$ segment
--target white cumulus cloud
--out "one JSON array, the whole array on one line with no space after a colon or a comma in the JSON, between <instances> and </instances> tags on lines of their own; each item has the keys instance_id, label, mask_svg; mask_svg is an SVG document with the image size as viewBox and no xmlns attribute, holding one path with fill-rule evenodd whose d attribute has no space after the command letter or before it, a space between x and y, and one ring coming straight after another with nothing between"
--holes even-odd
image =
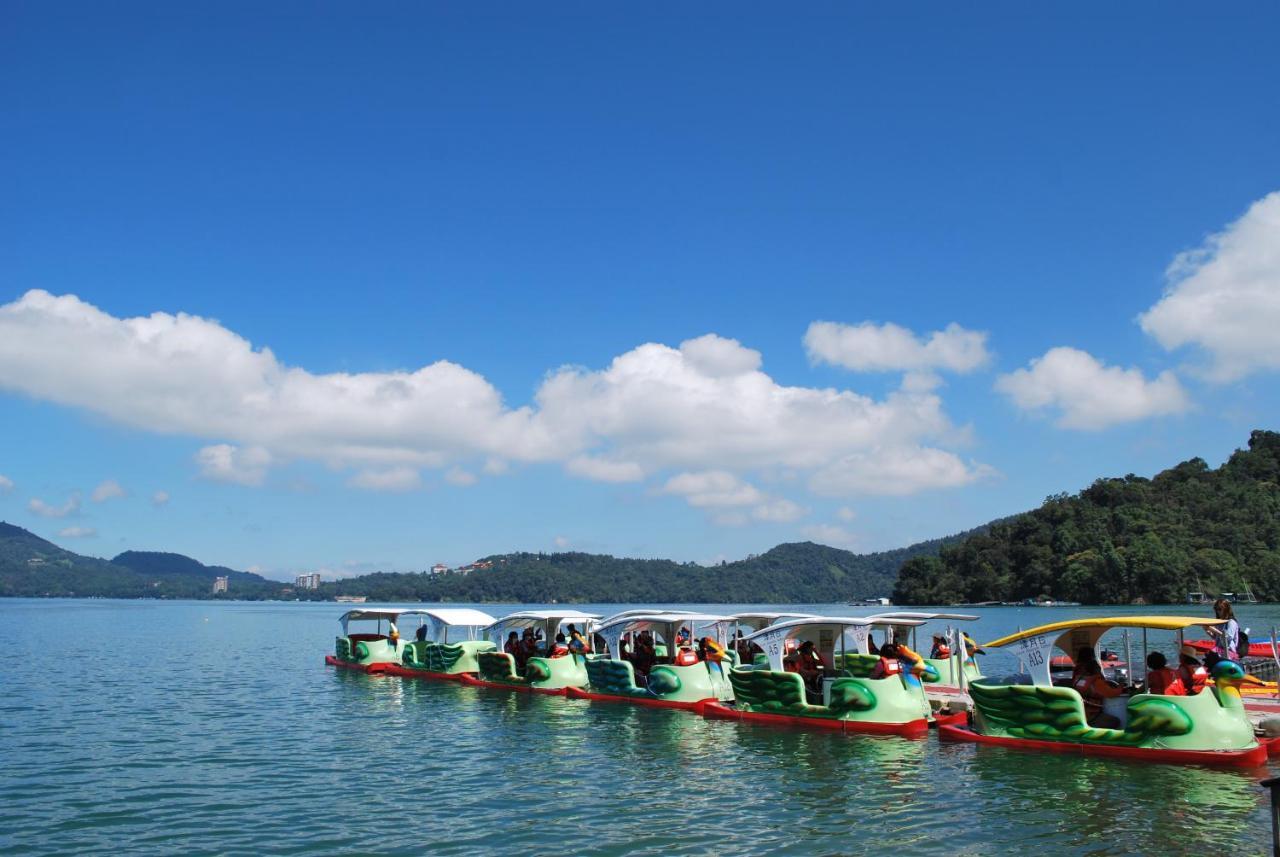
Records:
<instances>
[{"instance_id":1,"label":"white cumulus cloud","mask_svg":"<svg viewBox=\"0 0 1280 857\"><path fill-rule=\"evenodd\" d=\"M662 489L663 493L683 497L690 506L710 511L713 522L727 526L741 526L752 520L763 522L791 522L807 514L807 509L786 498L774 497L726 471L682 472L668 479Z\"/></svg>"},{"instance_id":2,"label":"white cumulus cloud","mask_svg":"<svg viewBox=\"0 0 1280 857\"><path fill-rule=\"evenodd\" d=\"M1029 366L1001 376L996 381L996 389L1010 397L1021 410L1034 411L1052 408L1060 412L1056 424L1064 428L1093 430L1152 417L1183 413L1191 409L1191 402L1176 376L1170 371L1162 372L1153 379L1147 379L1140 369L1107 366L1087 352L1069 347L1057 347L1032 360Z\"/></svg>"},{"instance_id":3,"label":"white cumulus cloud","mask_svg":"<svg viewBox=\"0 0 1280 857\"><path fill-rule=\"evenodd\" d=\"M169 493L163 490L156 490L152 496L152 504L157 507L163 506L169 503L171 498Z\"/></svg>"},{"instance_id":4,"label":"white cumulus cloud","mask_svg":"<svg viewBox=\"0 0 1280 857\"><path fill-rule=\"evenodd\" d=\"M857 495L905 496L930 488L959 487L992 475L995 471L983 465L965 462L952 453L933 448L917 446L908 448L896 447L874 449L845 456L814 472L808 482L810 490L818 494L834 497Z\"/></svg>"},{"instance_id":5,"label":"white cumulus cloud","mask_svg":"<svg viewBox=\"0 0 1280 857\"><path fill-rule=\"evenodd\" d=\"M570 366L551 375L537 393L537 421L548 434L575 448L589 448L623 475L634 476L663 469L742 473L780 467L816 472L838 464L848 456L873 452L883 461L918 457L925 442L948 443L963 435L944 415L941 398L933 390L896 390L881 401L846 390L783 386L759 369L758 354L729 339L705 336L676 348L650 342L625 353L600 372ZM953 469L940 486L917 480L909 490L949 486L978 476L977 471L952 453L928 445L931 453L952 463ZM590 467L577 462L569 468L580 475L590 475Z\"/></svg>"},{"instance_id":6,"label":"white cumulus cloud","mask_svg":"<svg viewBox=\"0 0 1280 857\"><path fill-rule=\"evenodd\" d=\"M0 494L5 494L11 492L15 486L15 483L9 478L3 475L0 475Z\"/></svg>"},{"instance_id":7,"label":"white cumulus cloud","mask_svg":"<svg viewBox=\"0 0 1280 857\"><path fill-rule=\"evenodd\" d=\"M125 492L121 485L115 480L105 480L95 487L91 495L91 500L96 503L101 503L111 499L125 496Z\"/></svg>"},{"instance_id":8,"label":"white cumulus cloud","mask_svg":"<svg viewBox=\"0 0 1280 857\"><path fill-rule=\"evenodd\" d=\"M421 476L418 470L412 467L401 466L383 469L365 469L357 473L348 480L348 484L365 490L391 492L404 492L419 488L422 483Z\"/></svg>"},{"instance_id":9,"label":"white cumulus cloud","mask_svg":"<svg viewBox=\"0 0 1280 857\"><path fill-rule=\"evenodd\" d=\"M445 474L445 481L452 485L460 487L465 487L477 484L478 478L474 473L456 466L449 469Z\"/></svg>"},{"instance_id":10,"label":"white cumulus cloud","mask_svg":"<svg viewBox=\"0 0 1280 857\"><path fill-rule=\"evenodd\" d=\"M557 451L533 422L528 409L507 409L496 389L476 373L443 360L414 371L315 374L281 363L269 349L257 347L214 321L181 313L118 319L77 298L35 290L0 308L0 388L87 410L132 427L218 441L201 454L213 477L251 483L260 480L261 465L244 469L227 447L264 450L277 458L311 458L341 467L405 465L443 467L459 455L480 453L521 460L554 458Z\"/></svg>"},{"instance_id":11,"label":"white cumulus cloud","mask_svg":"<svg viewBox=\"0 0 1280 857\"><path fill-rule=\"evenodd\" d=\"M642 481L644 477L644 470L638 463L626 461L619 462L592 456L576 456L568 461L565 466L566 470L573 475L596 481L621 483Z\"/></svg>"},{"instance_id":12,"label":"white cumulus cloud","mask_svg":"<svg viewBox=\"0 0 1280 857\"><path fill-rule=\"evenodd\" d=\"M663 489L664 493L683 496L690 505L699 508L753 505L765 499L765 494L727 471L683 472L669 479Z\"/></svg>"},{"instance_id":13,"label":"white cumulus cloud","mask_svg":"<svg viewBox=\"0 0 1280 857\"><path fill-rule=\"evenodd\" d=\"M834 547L849 549L856 547L858 539L854 533L841 526L829 524L816 524L807 526L802 529L803 534L812 541Z\"/></svg>"},{"instance_id":14,"label":"white cumulus cloud","mask_svg":"<svg viewBox=\"0 0 1280 857\"><path fill-rule=\"evenodd\" d=\"M806 350L812 362L823 362L860 372L876 372L945 370L960 373L968 373L984 366L991 360L986 345L987 333L966 329L954 323L925 337L918 337L912 331L892 323L878 324L868 321L854 325L827 321L814 321L803 336Z\"/></svg>"},{"instance_id":15,"label":"white cumulus cloud","mask_svg":"<svg viewBox=\"0 0 1280 857\"><path fill-rule=\"evenodd\" d=\"M81 505L81 495L77 492L70 496L66 502L60 506L54 506L38 498L31 499L28 504L29 511L42 517L51 518L64 518L79 512Z\"/></svg>"},{"instance_id":16,"label":"white cumulus cloud","mask_svg":"<svg viewBox=\"0 0 1280 857\"><path fill-rule=\"evenodd\" d=\"M272 462L272 456L269 451L261 447L242 448L231 444L217 444L202 448L195 454L195 461L199 465L202 475L213 480L244 485L260 485L264 480L268 469Z\"/></svg>"},{"instance_id":17,"label":"white cumulus cloud","mask_svg":"<svg viewBox=\"0 0 1280 857\"><path fill-rule=\"evenodd\" d=\"M419 470L439 470L446 480L466 482L460 473L502 474L513 463L555 462L580 478L619 483L666 478L670 473L724 471L743 481L781 468L819 481L828 493L857 492L874 481L866 473L912 472L912 479L888 489L897 494L963 484L981 475L981 469L947 450L965 437L946 417L931 368L961 371L985 360L984 336L952 326L917 344L925 356L911 359L913 381L879 399L840 389L785 386L764 372L762 354L730 338L709 334L673 346L646 342L597 369L564 366L548 374L527 406L511 407L485 378L457 364L442 360L416 370L318 374L287 364L214 321L180 313L118 319L76 297L33 291L0 308L0 388L83 409L131 427L198 438L206 444L194 457L205 477L248 485L262 484L271 468L292 460L309 460L350 472L353 485L385 491L416 487ZM761 516L784 517L796 512L775 505Z\"/></svg>"},{"instance_id":18,"label":"white cumulus cloud","mask_svg":"<svg viewBox=\"0 0 1280 857\"><path fill-rule=\"evenodd\" d=\"M1200 346L1210 359L1204 373L1211 380L1224 382L1238 379L1253 372L1280 369L1280 283L1280 190L1255 202L1242 217L1220 233L1210 236L1200 247L1177 255L1166 272L1167 286L1162 299L1138 318L1143 329L1169 351L1185 346Z\"/></svg>"},{"instance_id":19,"label":"white cumulus cloud","mask_svg":"<svg viewBox=\"0 0 1280 857\"><path fill-rule=\"evenodd\" d=\"M87 527L71 526L62 529L58 531L57 536L64 538L86 538L95 537L97 533L96 529Z\"/></svg>"}]
</instances>

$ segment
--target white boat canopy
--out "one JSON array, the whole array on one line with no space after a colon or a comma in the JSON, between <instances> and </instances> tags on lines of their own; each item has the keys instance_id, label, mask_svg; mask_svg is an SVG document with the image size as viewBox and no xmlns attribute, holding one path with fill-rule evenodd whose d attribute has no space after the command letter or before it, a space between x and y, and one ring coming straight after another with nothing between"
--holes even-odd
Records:
<instances>
[{"instance_id":1,"label":"white boat canopy","mask_svg":"<svg viewBox=\"0 0 1280 857\"><path fill-rule=\"evenodd\" d=\"M883 618L900 619L919 619L925 621L935 620L954 621L978 621L980 616L972 614L944 613L900 611L878 614L868 618L879 619Z\"/></svg>"},{"instance_id":2,"label":"white boat canopy","mask_svg":"<svg viewBox=\"0 0 1280 857\"><path fill-rule=\"evenodd\" d=\"M669 611L641 611L633 610L618 614L603 621L595 632L604 638L611 656L617 657L619 641L625 633L657 632L669 646L683 626L689 628L691 638L696 637L697 628L714 627L717 642L723 646L727 626L733 621L731 617L691 612Z\"/></svg>"},{"instance_id":3,"label":"white boat canopy","mask_svg":"<svg viewBox=\"0 0 1280 857\"><path fill-rule=\"evenodd\" d=\"M887 613L876 614L868 618L876 620L879 626L889 620L919 620L923 622L935 621L956 622L968 622L980 620L980 616L972 614L933 612L896 611ZM952 628L949 623L944 630L940 629L934 633L945 638L949 647L952 641ZM920 645L916 628L912 628L910 632L910 643L912 649L918 649ZM905 636L894 635L900 641L904 640ZM869 644L863 653L871 653Z\"/></svg>"},{"instance_id":4,"label":"white boat canopy","mask_svg":"<svg viewBox=\"0 0 1280 857\"><path fill-rule=\"evenodd\" d=\"M374 608L368 609L362 608L348 611L339 618L342 628L343 636L348 636L348 624L352 621L386 621L394 627L398 618L403 615L412 614L424 614L428 611L417 609Z\"/></svg>"},{"instance_id":5,"label":"white boat canopy","mask_svg":"<svg viewBox=\"0 0 1280 857\"><path fill-rule=\"evenodd\" d=\"M449 642L449 629L454 628L462 628L466 630L466 640L478 640L480 630L489 626L495 621L493 617L481 611L468 608L430 608L411 612L423 614L431 626L431 637L434 642L444 644Z\"/></svg>"},{"instance_id":6,"label":"white boat canopy","mask_svg":"<svg viewBox=\"0 0 1280 857\"><path fill-rule=\"evenodd\" d=\"M611 615L603 619L600 623L600 627L613 624L615 621L629 617L645 615L652 615L681 612L679 611L663 610L659 608L639 608L619 612Z\"/></svg>"},{"instance_id":7,"label":"white boat canopy","mask_svg":"<svg viewBox=\"0 0 1280 857\"><path fill-rule=\"evenodd\" d=\"M500 649L504 644L506 635L513 631L519 631L525 628L534 628L542 630L544 638L549 642L564 624L576 624L585 635L590 636L600 616L569 609L550 610L529 610L516 612L500 618L484 629L483 634Z\"/></svg>"},{"instance_id":8,"label":"white boat canopy","mask_svg":"<svg viewBox=\"0 0 1280 857\"><path fill-rule=\"evenodd\" d=\"M778 622L746 637L747 642L753 642L763 650L773 670L782 670L787 641L802 638L816 638L820 649L833 653L836 642L840 642L845 651L867 652L867 639L872 626L912 628L924 624L924 620L875 617L847 617L809 616ZM852 646L843 646L846 635L852 637Z\"/></svg>"},{"instance_id":9,"label":"white boat canopy","mask_svg":"<svg viewBox=\"0 0 1280 857\"><path fill-rule=\"evenodd\" d=\"M776 612L763 611L759 612L746 612L734 614L730 617L736 625L747 627L757 631L783 620L811 617L813 614L790 612Z\"/></svg>"},{"instance_id":10,"label":"white boat canopy","mask_svg":"<svg viewBox=\"0 0 1280 857\"><path fill-rule=\"evenodd\" d=\"M437 642L447 642L447 630L451 627L460 627L468 629L467 639L475 639L477 630L491 625L495 621L493 617L481 611L468 608L436 608L392 609L360 609L348 611L340 617L344 636L348 636L348 622L366 620L387 621L393 628L401 617L414 616L421 617L423 623L431 626L433 639Z\"/></svg>"}]
</instances>

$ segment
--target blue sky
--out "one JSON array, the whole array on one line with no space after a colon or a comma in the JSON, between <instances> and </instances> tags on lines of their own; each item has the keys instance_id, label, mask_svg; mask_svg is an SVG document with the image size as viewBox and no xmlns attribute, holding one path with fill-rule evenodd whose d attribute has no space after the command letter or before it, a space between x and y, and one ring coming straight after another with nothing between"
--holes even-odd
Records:
<instances>
[{"instance_id":1,"label":"blue sky","mask_svg":"<svg viewBox=\"0 0 1280 857\"><path fill-rule=\"evenodd\" d=\"M573 549L707 561L807 538L867 551L966 529L1110 474L1150 474L1196 454L1217 465L1256 428L1276 428L1280 361L1280 125L1275 8L1212 14L1188 3L1030 11L1016 4L886 10L837 4L622 8L597 4L388 4L377 9L256 4L8 4L0 36L0 470L0 516L85 554L156 548L271 574L420 568L506 550Z\"/></svg>"}]
</instances>

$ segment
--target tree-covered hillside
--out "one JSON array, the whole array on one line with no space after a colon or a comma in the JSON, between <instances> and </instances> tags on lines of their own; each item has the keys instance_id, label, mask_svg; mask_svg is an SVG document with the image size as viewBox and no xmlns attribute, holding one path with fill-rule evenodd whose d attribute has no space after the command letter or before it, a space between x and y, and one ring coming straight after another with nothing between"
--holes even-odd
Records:
<instances>
[{"instance_id":1,"label":"tree-covered hillside","mask_svg":"<svg viewBox=\"0 0 1280 857\"><path fill-rule=\"evenodd\" d=\"M781 545L759 556L711 567L659 559L631 559L574 552L549 554L519 553L487 557L472 571L431 575L424 573L377 573L324 584L317 591L295 591L288 584L220 567L209 567L181 554L128 551L109 562L68 552L18 527L0 524L0 596L208 598L214 597L253 600L273 598L331 599L339 594L362 595L373 601L424 601L542 603L552 602L637 603L686 602L836 602L889 593L898 567L908 557L935 552L946 540L935 540L892 551L863 555L807 542ZM229 591L213 597L210 584L217 575L229 576Z\"/></svg>"},{"instance_id":2,"label":"tree-covered hillside","mask_svg":"<svg viewBox=\"0 0 1280 857\"><path fill-rule=\"evenodd\" d=\"M213 578L224 573L232 576L228 592L216 597L250 599L280 596L282 584L243 572L204 566L192 559L176 554L124 553L112 561L80 555L66 550L19 527L0 522L0 597L97 597L120 598L210 598Z\"/></svg>"},{"instance_id":3,"label":"tree-covered hillside","mask_svg":"<svg viewBox=\"0 0 1280 857\"><path fill-rule=\"evenodd\" d=\"M465 573L427 574L375 574L326 584L308 597L329 598L339 594L366 595L372 600L543 603L554 601L586 603L653 603L676 602L717 603L829 603L889 594L901 563L912 556L935 553L946 540L939 539L892 551L862 555L809 542L782 544L761 555L710 567L658 559L629 559L575 552L547 554L519 553L487 557L478 564L488 566Z\"/></svg>"},{"instance_id":4,"label":"tree-covered hillside","mask_svg":"<svg viewBox=\"0 0 1280 857\"><path fill-rule=\"evenodd\" d=\"M1280 433L1254 431L1247 450L1236 451L1220 468L1211 469L1197 457L1147 479L1135 476L1098 480L1077 495L1052 495L1039 509L992 524L987 531L942 549L938 556L921 556L904 563L893 598L901 604L938 604L1047 597L1088 603L1183 602L1190 591L1241 592L1248 586L1260 600L1280 601Z\"/></svg>"}]
</instances>

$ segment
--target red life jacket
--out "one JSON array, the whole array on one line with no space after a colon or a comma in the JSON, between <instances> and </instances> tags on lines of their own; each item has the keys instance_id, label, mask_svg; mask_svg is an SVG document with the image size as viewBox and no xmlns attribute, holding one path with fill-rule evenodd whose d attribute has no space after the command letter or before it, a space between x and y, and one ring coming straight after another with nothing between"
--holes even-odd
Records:
<instances>
[{"instance_id":1,"label":"red life jacket","mask_svg":"<svg viewBox=\"0 0 1280 857\"><path fill-rule=\"evenodd\" d=\"M683 647L679 649L674 661L675 665L682 666L690 666L698 663L698 659L696 654L691 648Z\"/></svg>"},{"instance_id":2,"label":"red life jacket","mask_svg":"<svg viewBox=\"0 0 1280 857\"><path fill-rule=\"evenodd\" d=\"M1209 675L1206 668L1198 665L1193 669L1185 664L1179 667L1178 673L1186 695L1198 694L1204 689Z\"/></svg>"},{"instance_id":3,"label":"red life jacket","mask_svg":"<svg viewBox=\"0 0 1280 857\"><path fill-rule=\"evenodd\" d=\"M873 678L886 678L891 676L900 675L902 671L902 666L900 662L897 658L889 658L881 657L873 673Z\"/></svg>"},{"instance_id":4,"label":"red life jacket","mask_svg":"<svg viewBox=\"0 0 1280 857\"><path fill-rule=\"evenodd\" d=\"M1096 693L1093 686L1095 677L1090 675L1081 675L1073 681L1073 687L1081 696L1085 707L1086 715L1091 717L1102 709L1103 701Z\"/></svg>"},{"instance_id":5,"label":"red life jacket","mask_svg":"<svg viewBox=\"0 0 1280 857\"><path fill-rule=\"evenodd\" d=\"M934 647L931 657L935 659L945 659L950 658L951 654L950 648L945 645L939 645Z\"/></svg>"},{"instance_id":6,"label":"red life jacket","mask_svg":"<svg viewBox=\"0 0 1280 857\"><path fill-rule=\"evenodd\" d=\"M1161 669L1151 671L1147 677L1147 691L1153 694L1183 696L1188 695L1180 674L1166 667Z\"/></svg>"}]
</instances>

